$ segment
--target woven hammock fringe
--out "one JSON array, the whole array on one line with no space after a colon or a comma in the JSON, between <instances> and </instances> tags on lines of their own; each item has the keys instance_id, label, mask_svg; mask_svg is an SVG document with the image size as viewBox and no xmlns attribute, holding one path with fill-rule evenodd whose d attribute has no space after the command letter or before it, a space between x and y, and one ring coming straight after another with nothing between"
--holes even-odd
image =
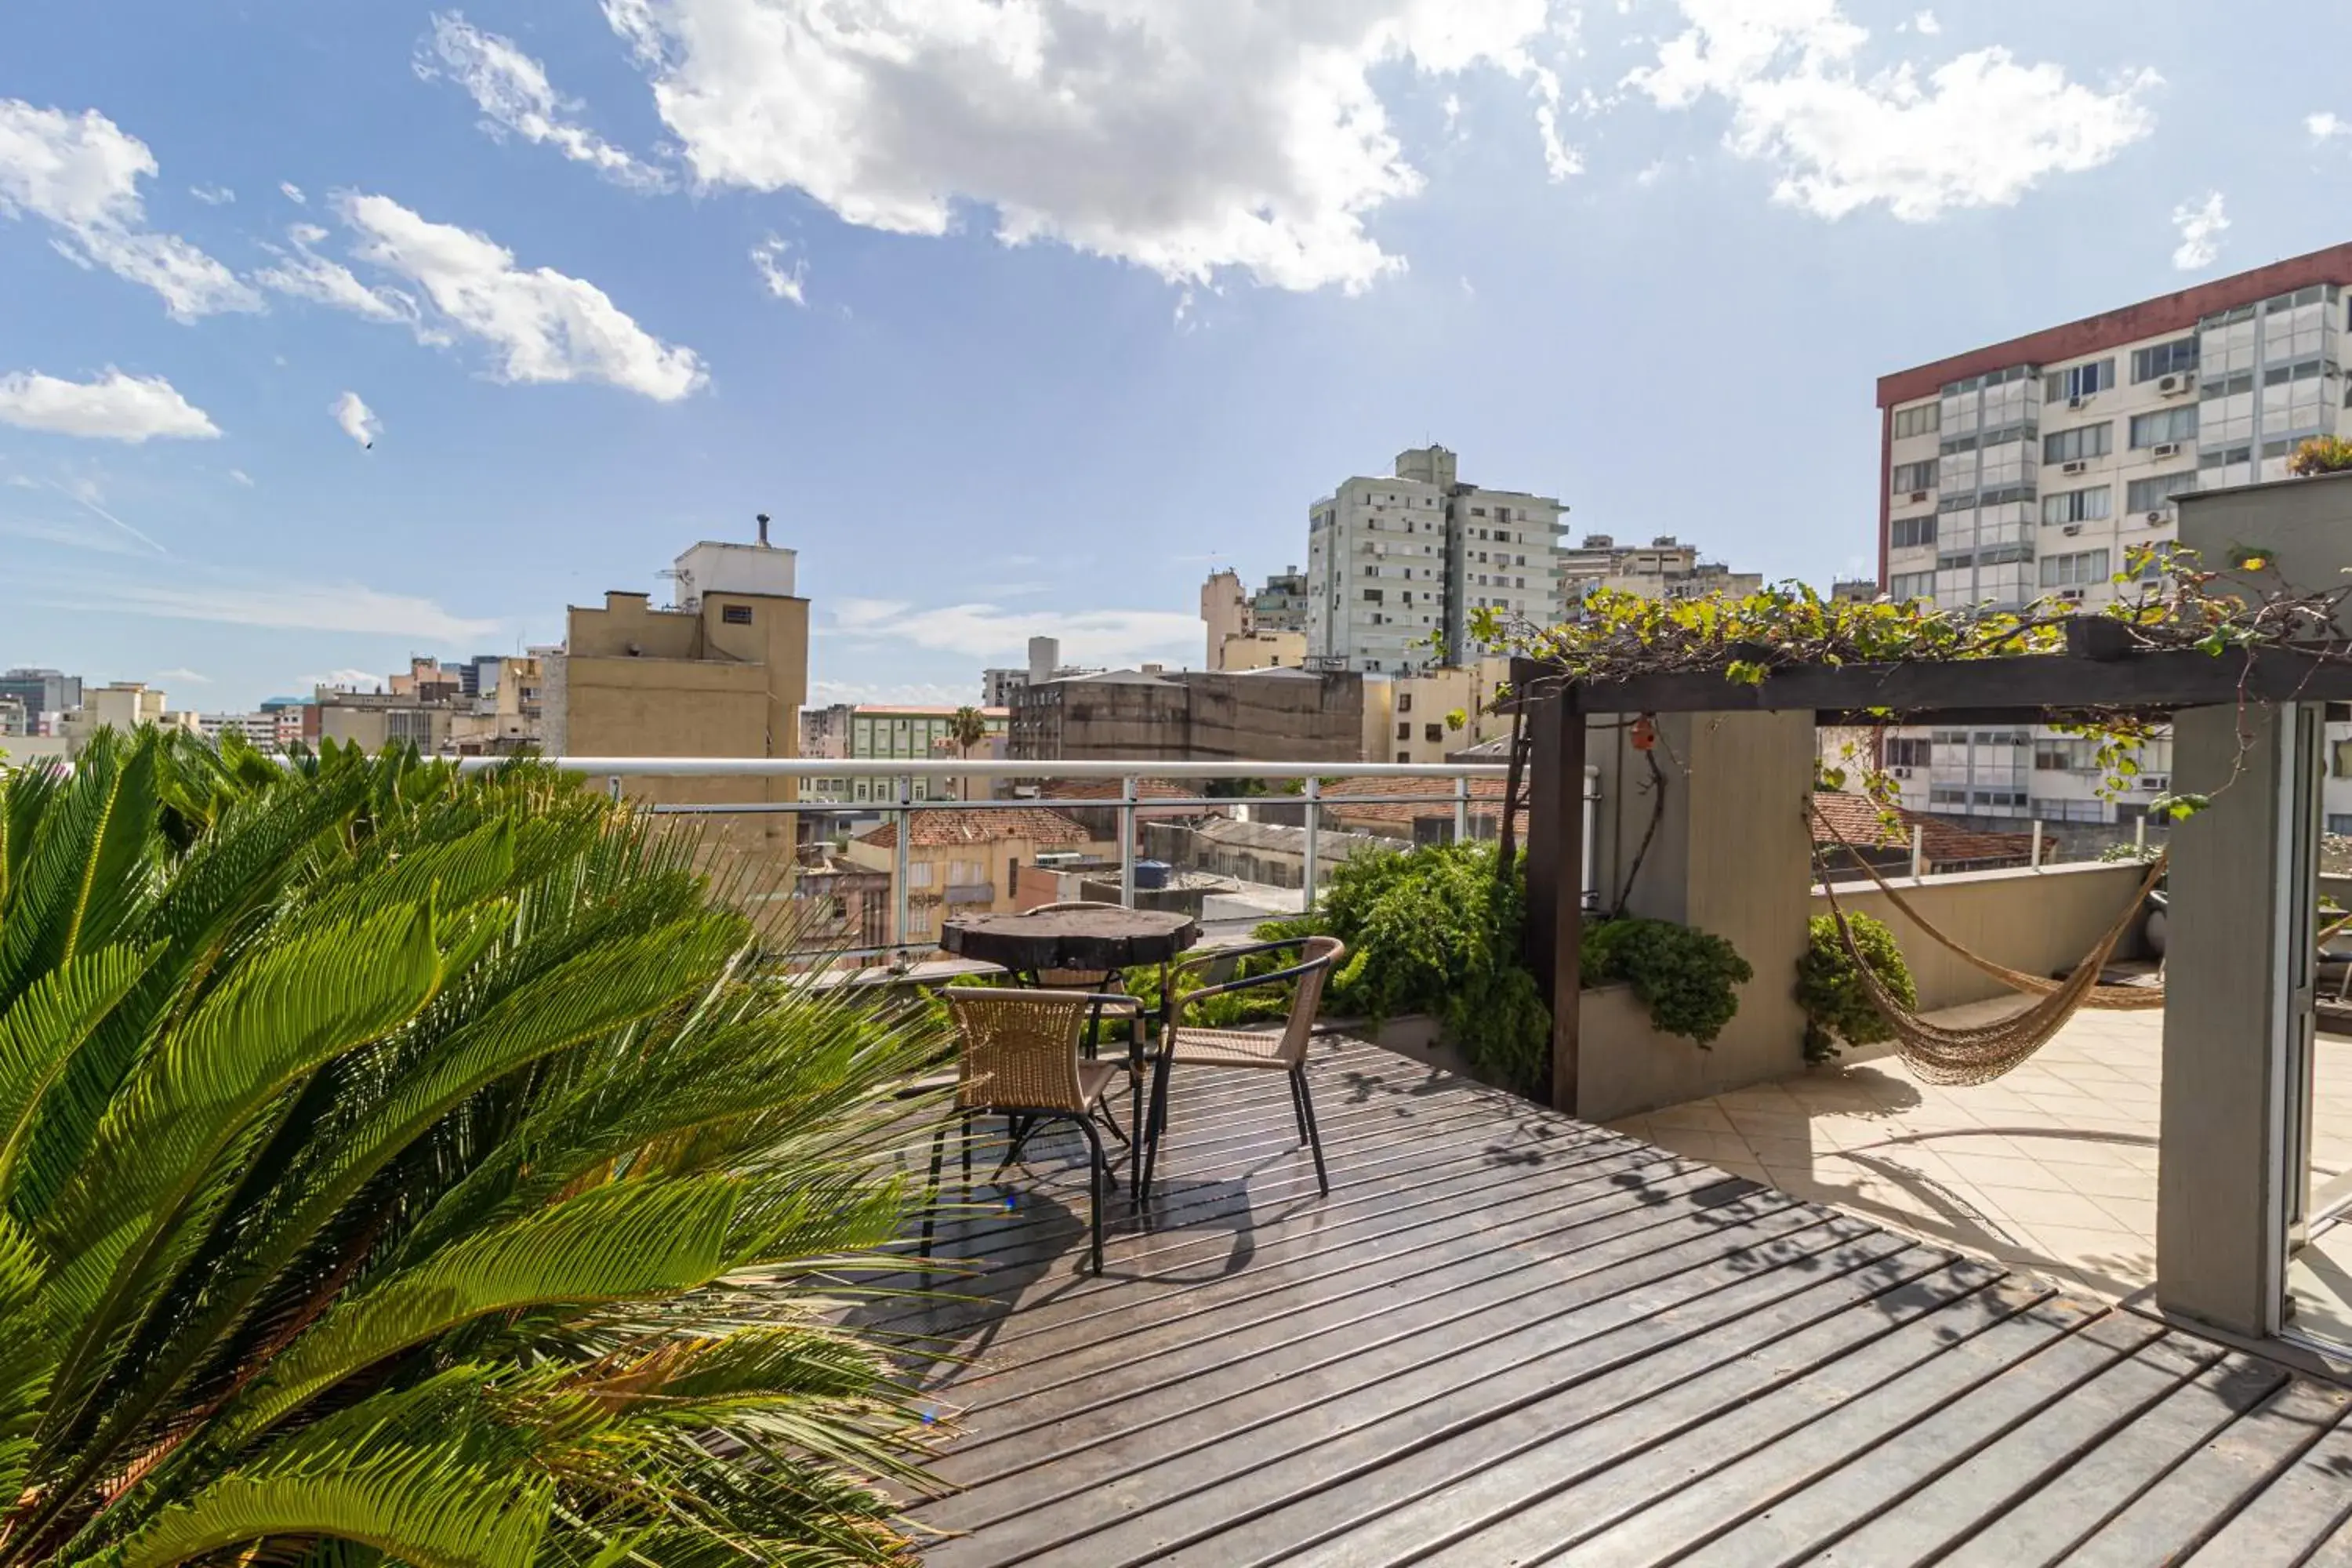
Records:
<instances>
[{"instance_id":1,"label":"woven hammock fringe","mask_svg":"<svg viewBox=\"0 0 2352 1568\"><path fill-rule=\"evenodd\" d=\"M2093 950L2067 976L2017 1014L1981 1026L1952 1026L1933 1024L1908 1010L1889 994L1860 948L1831 880L1822 883L1841 940L1874 1005L1894 1031L1896 1053L1923 1081L1937 1086L1971 1087L1994 1080L2023 1063L2058 1033L2088 999L2113 952L2137 917L2141 904L2164 873L2162 858L2150 868L2138 892Z\"/></svg>"}]
</instances>

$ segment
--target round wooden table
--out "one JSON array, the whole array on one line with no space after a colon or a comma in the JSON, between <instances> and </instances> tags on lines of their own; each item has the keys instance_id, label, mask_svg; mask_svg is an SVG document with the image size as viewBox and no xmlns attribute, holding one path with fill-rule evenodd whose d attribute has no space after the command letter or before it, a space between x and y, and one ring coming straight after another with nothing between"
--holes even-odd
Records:
<instances>
[{"instance_id":1,"label":"round wooden table","mask_svg":"<svg viewBox=\"0 0 2352 1568\"><path fill-rule=\"evenodd\" d=\"M1160 1037L1165 1041L1169 1019L1170 964L1200 940L1199 922L1182 913L1105 907L983 915L944 921L940 946L958 956L998 963L1019 977L1055 970L1102 973L1155 964L1160 966ZM1129 1034L1130 1109L1130 1195L1139 1205L1143 1200L1140 1184L1145 1163L1142 1082L1147 1065L1140 1017ZM1016 1152L1023 1134L1014 1134Z\"/></svg>"},{"instance_id":2,"label":"round wooden table","mask_svg":"<svg viewBox=\"0 0 2352 1568\"><path fill-rule=\"evenodd\" d=\"M987 915L948 920L942 927L941 946L959 956L997 963L1016 973L1031 974L1048 970L1102 972L1167 963L1196 943L1201 933L1196 920L1179 912L1106 908Z\"/></svg>"}]
</instances>

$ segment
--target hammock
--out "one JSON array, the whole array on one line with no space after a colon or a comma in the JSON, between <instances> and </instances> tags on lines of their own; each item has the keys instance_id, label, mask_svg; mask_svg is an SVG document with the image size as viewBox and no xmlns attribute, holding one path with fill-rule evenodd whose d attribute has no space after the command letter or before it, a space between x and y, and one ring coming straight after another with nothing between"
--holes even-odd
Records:
<instances>
[{"instance_id":1,"label":"hammock","mask_svg":"<svg viewBox=\"0 0 2352 1568\"><path fill-rule=\"evenodd\" d=\"M1815 806L1814 815L1835 841L1860 865L1891 906L1928 936L1967 963L2020 993L2040 996L2051 996L2070 982L2052 980L2011 968L1978 955L1936 926L1903 897L1901 893L1830 824ZM2097 1010L2153 1010L2165 1006L2163 985L2094 984L2083 1005ZM2128 909L2135 915L2154 883L2152 879ZM2168 848L2154 863L2159 873L2168 862Z\"/></svg>"},{"instance_id":2,"label":"hammock","mask_svg":"<svg viewBox=\"0 0 2352 1568\"><path fill-rule=\"evenodd\" d=\"M2137 916L2139 906L2164 871L2161 862L2152 867L2138 893L2087 957L2067 976L2018 1014L1984 1025L1958 1027L1933 1024L1905 1008L1887 991L1857 943L1831 882L1822 883L1842 942L1873 1002L1894 1031L1896 1052L1925 1083L1949 1086L1974 1086L1993 1080L2020 1065L2055 1036L2085 1001L2113 952Z\"/></svg>"}]
</instances>

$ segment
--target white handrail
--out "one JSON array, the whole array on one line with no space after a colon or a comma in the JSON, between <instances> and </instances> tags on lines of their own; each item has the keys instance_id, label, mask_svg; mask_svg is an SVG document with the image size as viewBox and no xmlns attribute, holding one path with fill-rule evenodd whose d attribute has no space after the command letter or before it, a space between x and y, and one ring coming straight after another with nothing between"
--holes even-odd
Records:
<instances>
[{"instance_id":1,"label":"white handrail","mask_svg":"<svg viewBox=\"0 0 2352 1568\"><path fill-rule=\"evenodd\" d=\"M604 776L698 777L954 778L964 776L1053 780L1280 778L1293 779L1506 777L1507 766L1497 763L1384 763L1285 762L1051 761L687 757L564 757L537 759L559 771ZM473 772L506 765L517 759L502 757L457 758L460 770Z\"/></svg>"}]
</instances>

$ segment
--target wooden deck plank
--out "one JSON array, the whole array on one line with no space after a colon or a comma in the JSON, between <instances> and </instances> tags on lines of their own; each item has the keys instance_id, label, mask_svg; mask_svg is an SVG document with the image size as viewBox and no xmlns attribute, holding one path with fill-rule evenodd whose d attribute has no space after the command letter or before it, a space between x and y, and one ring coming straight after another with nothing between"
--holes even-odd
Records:
<instances>
[{"instance_id":1,"label":"wooden deck plank","mask_svg":"<svg viewBox=\"0 0 2352 1568\"><path fill-rule=\"evenodd\" d=\"M2026 1568L2056 1563L2129 1505L2184 1458L2244 1414L2275 1395L2287 1381L2279 1368L2250 1358L2225 1355L2021 1502L2004 1511L1943 1560L1946 1568Z\"/></svg>"},{"instance_id":2,"label":"wooden deck plank","mask_svg":"<svg viewBox=\"0 0 2352 1568\"><path fill-rule=\"evenodd\" d=\"M2352 1391L2300 1378L2287 1384L2247 1419L2268 1419L2300 1426L2311 1436L2265 1488L2187 1561L2199 1568L2246 1568L2250 1564L2301 1562L2304 1555L2341 1530L2352 1511Z\"/></svg>"},{"instance_id":3,"label":"wooden deck plank","mask_svg":"<svg viewBox=\"0 0 2352 1568\"><path fill-rule=\"evenodd\" d=\"M2048 1288L1358 1044L1317 1042L1313 1065L1334 1191L1319 1196L1280 1080L1265 1074L1181 1074L1152 1204L1108 1214L1106 1276L1082 1273L1085 1189L1073 1136L1043 1138L1010 1184L1011 1208L978 1207L940 1226L941 1252L970 1272L933 1283L961 1299L880 1303L852 1313L908 1343L909 1374L930 1378L959 1437L938 1468L966 1489L917 1510L918 1521L949 1533L924 1554L933 1568L1108 1568L1153 1563L1185 1568L1401 1568L1403 1563L1947 1563L1967 1568L2173 1561L2210 1542L2209 1568L2264 1568L2332 1552L2352 1510L2352 1429L2342 1394L2140 1319L2056 1297Z\"/></svg>"},{"instance_id":4,"label":"wooden deck plank","mask_svg":"<svg viewBox=\"0 0 2352 1568\"><path fill-rule=\"evenodd\" d=\"M1886 1568L1933 1562L1987 1520L1999 1518L2221 1359L2220 1347L2170 1342L2160 1336L2045 1405L2004 1434L1997 1436L1825 1547L1809 1561L1816 1564L1881 1564ZM1937 1420L1914 1431L1929 1443L1949 1440L1945 1424ZM2101 1340L2114 1320L2086 1329L2084 1339Z\"/></svg>"},{"instance_id":5,"label":"wooden deck plank","mask_svg":"<svg viewBox=\"0 0 2352 1568\"><path fill-rule=\"evenodd\" d=\"M1648 1342L1640 1357L1441 1438L1391 1454L1373 1468L1297 1499L1166 1561L1204 1568L1279 1563L1330 1568L1402 1561L1442 1547L1665 1437L1811 1373L1863 1344L1984 1289L1999 1274L1916 1244L1843 1274L1806 1277L1780 1300L1722 1317L1728 1301L1710 1297L1655 1314L1623 1331Z\"/></svg>"},{"instance_id":6,"label":"wooden deck plank","mask_svg":"<svg viewBox=\"0 0 2352 1568\"><path fill-rule=\"evenodd\" d=\"M999 1522L999 1542L1060 1543L1056 1531L1079 1527L1113 1490L1139 1506L1185 1495L1184 1478L1220 1481L1236 1468L1261 1466L1294 1447L1304 1447L1486 1376L1511 1373L1601 1333L1623 1318L1729 1283L1727 1258L1743 1253L1770 1259L1805 1256L1864 1237L1866 1230L1791 1205L1668 1245L1639 1233L1561 1260L1555 1283L1427 1332L1377 1341L1358 1353L1342 1354L1328 1344L1308 1349L1305 1368L1244 1363L1165 1389L1159 1399L1104 1406L1051 1425L1039 1438L1065 1457L1058 1462L950 1499L931 1512L934 1522L960 1528L984 1519Z\"/></svg>"}]
</instances>

